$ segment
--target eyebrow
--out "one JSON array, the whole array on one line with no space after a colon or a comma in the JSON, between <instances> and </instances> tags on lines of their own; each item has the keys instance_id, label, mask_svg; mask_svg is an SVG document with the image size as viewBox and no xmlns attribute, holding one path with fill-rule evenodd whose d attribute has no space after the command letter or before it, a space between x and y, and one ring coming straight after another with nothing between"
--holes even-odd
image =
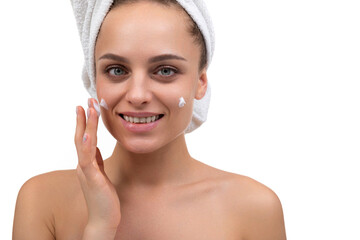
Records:
<instances>
[{"instance_id":1,"label":"eyebrow","mask_svg":"<svg viewBox=\"0 0 360 240\"><path fill-rule=\"evenodd\" d=\"M187 61L186 59L180 56L173 54L163 54L161 55L155 56L149 59L148 62L148 63L152 63L161 61L166 60L171 60L173 59L178 60ZM98 59L98 61L102 59L107 59L124 62L126 63L130 63L128 59L122 56L117 55L109 53L108 53L106 54L105 54Z\"/></svg>"}]
</instances>

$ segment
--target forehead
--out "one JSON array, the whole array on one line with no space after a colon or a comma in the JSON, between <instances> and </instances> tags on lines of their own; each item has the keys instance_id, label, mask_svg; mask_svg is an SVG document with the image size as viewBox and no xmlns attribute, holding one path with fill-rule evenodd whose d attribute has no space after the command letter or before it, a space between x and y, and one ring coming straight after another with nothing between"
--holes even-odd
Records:
<instances>
[{"instance_id":1,"label":"forehead","mask_svg":"<svg viewBox=\"0 0 360 240\"><path fill-rule=\"evenodd\" d=\"M160 47L166 51L166 48L174 48L180 51L193 51L195 46L192 37L188 31L189 24L189 20L184 10L172 6L170 7L162 5L158 3L150 2L140 2L133 4L127 4L116 7L110 11L103 21L97 41L97 48L115 48L122 51L137 49L141 46L149 50L152 48L157 49Z\"/></svg>"}]
</instances>

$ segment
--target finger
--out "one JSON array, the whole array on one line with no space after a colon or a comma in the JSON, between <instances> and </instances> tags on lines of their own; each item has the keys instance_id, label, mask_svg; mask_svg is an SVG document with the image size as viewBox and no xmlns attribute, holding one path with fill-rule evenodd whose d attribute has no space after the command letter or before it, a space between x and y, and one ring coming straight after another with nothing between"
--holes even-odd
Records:
<instances>
[{"instance_id":1,"label":"finger","mask_svg":"<svg viewBox=\"0 0 360 240\"><path fill-rule=\"evenodd\" d=\"M79 164L83 171L86 176L91 178L99 169L96 160L96 149L97 139L96 132L97 118L95 110L92 108L88 108L87 112L88 116L88 120L85 129L81 142L77 147L79 162Z\"/></svg>"},{"instance_id":2,"label":"finger","mask_svg":"<svg viewBox=\"0 0 360 240\"><path fill-rule=\"evenodd\" d=\"M84 144L84 137L86 126L86 120L85 113L84 109L80 106L78 106L77 109L77 122L75 136L75 142L78 158L78 166L79 166L85 171L87 176L91 176L91 174L95 174L94 169L96 172L96 167L94 168L93 164L91 164L94 159L95 161L95 150L92 155L91 152L91 148L88 144ZM87 139L89 138L86 134L85 138Z\"/></svg>"},{"instance_id":3,"label":"finger","mask_svg":"<svg viewBox=\"0 0 360 240\"><path fill-rule=\"evenodd\" d=\"M80 126L76 136L77 152L78 152L79 164L84 174L87 178L91 178L96 175L99 170L100 170L96 160L97 131L98 121L98 115L94 107L97 104L92 101L97 101L94 99L88 99L88 105L91 106L87 109L87 113L88 119L86 124L85 111L83 112L81 107L81 114L79 114L79 119L83 119L82 123L85 123Z\"/></svg>"},{"instance_id":4,"label":"finger","mask_svg":"<svg viewBox=\"0 0 360 240\"><path fill-rule=\"evenodd\" d=\"M95 110L93 107L87 109L87 113L88 119L85 130L84 135L83 144L87 144L87 142L89 143L94 157L95 159L97 141L97 137L98 121L99 119Z\"/></svg>"},{"instance_id":5,"label":"finger","mask_svg":"<svg viewBox=\"0 0 360 240\"><path fill-rule=\"evenodd\" d=\"M76 127L74 141L77 148L78 149L81 145L82 141L86 126L86 120L85 113L84 109L80 106L77 106L77 110Z\"/></svg>"},{"instance_id":6,"label":"finger","mask_svg":"<svg viewBox=\"0 0 360 240\"><path fill-rule=\"evenodd\" d=\"M98 119L100 115L100 108L98 103L96 99L92 98L89 98L88 100L88 104L89 108L91 108L95 110L97 114ZM97 131L98 125L97 123L96 127L96 131Z\"/></svg>"},{"instance_id":7,"label":"finger","mask_svg":"<svg viewBox=\"0 0 360 240\"><path fill-rule=\"evenodd\" d=\"M88 106L89 108L92 107L96 110L98 117L99 117L101 113L99 104L96 99L92 98L89 98L88 101Z\"/></svg>"}]
</instances>

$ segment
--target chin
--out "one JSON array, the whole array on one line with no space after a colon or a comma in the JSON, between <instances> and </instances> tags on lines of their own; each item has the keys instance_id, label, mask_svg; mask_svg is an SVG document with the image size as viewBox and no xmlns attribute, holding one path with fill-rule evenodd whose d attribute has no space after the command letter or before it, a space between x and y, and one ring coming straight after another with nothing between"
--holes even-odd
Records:
<instances>
[{"instance_id":1,"label":"chin","mask_svg":"<svg viewBox=\"0 0 360 240\"><path fill-rule=\"evenodd\" d=\"M172 136L167 136L166 138L156 137L151 137L147 139L143 137L138 137L122 139L123 140L119 142L127 151L138 154L146 154L154 152L171 145L171 143L175 143L178 138L182 135L183 135L185 130L181 132Z\"/></svg>"},{"instance_id":2,"label":"chin","mask_svg":"<svg viewBox=\"0 0 360 240\"><path fill-rule=\"evenodd\" d=\"M131 141L132 140L127 139L126 142L122 142L121 145L128 151L133 153L142 154L151 153L163 147L163 146L164 145L157 141L154 141L142 139L135 139Z\"/></svg>"}]
</instances>

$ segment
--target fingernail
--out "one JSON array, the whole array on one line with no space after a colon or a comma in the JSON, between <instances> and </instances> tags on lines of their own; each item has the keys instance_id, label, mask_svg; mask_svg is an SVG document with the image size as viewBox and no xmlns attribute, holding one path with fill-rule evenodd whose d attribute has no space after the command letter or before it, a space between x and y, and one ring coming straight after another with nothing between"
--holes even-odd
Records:
<instances>
[{"instance_id":1,"label":"fingernail","mask_svg":"<svg viewBox=\"0 0 360 240\"><path fill-rule=\"evenodd\" d=\"M88 106L90 109L91 105L91 98L88 98Z\"/></svg>"},{"instance_id":2,"label":"fingernail","mask_svg":"<svg viewBox=\"0 0 360 240\"><path fill-rule=\"evenodd\" d=\"M88 139L88 136L86 132L83 137L83 143L87 141L86 140Z\"/></svg>"},{"instance_id":3,"label":"fingernail","mask_svg":"<svg viewBox=\"0 0 360 240\"><path fill-rule=\"evenodd\" d=\"M95 100L94 104L94 108L96 111L98 116L100 116L100 108L97 102Z\"/></svg>"},{"instance_id":4,"label":"fingernail","mask_svg":"<svg viewBox=\"0 0 360 240\"><path fill-rule=\"evenodd\" d=\"M87 111L87 116L89 119L90 115L90 108L88 108Z\"/></svg>"},{"instance_id":5,"label":"fingernail","mask_svg":"<svg viewBox=\"0 0 360 240\"><path fill-rule=\"evenodd\" d=\"M76 106L76 115L78 115L78 106Z\"/></svg>"}]
</instances>

